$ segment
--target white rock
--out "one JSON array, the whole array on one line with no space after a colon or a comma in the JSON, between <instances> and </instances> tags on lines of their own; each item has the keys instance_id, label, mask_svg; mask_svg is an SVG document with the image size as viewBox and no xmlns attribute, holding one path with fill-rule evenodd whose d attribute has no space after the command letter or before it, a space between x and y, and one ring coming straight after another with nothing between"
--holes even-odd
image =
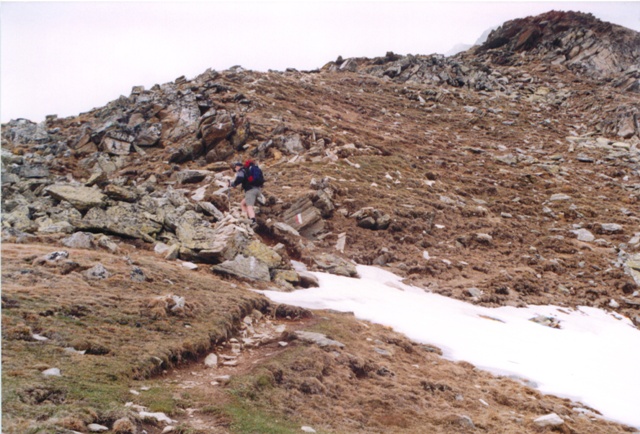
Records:
<instances>
[{"instance_id":1,"label":"white rock","mask_svg":"<svg viewBox=\"0 0 640 434\"><path fill-rule=\"evenodd\" d=\"M563 419L554 413L552 413L547 415L534 419L534 423L539 426L543 427L548 426L556 426L560 425L564 423Z\"/></svg>"},{"instance_id":2,"label":"white rock","mask_svg":"<svg viewBox=\"0 0 640 434\"><path fill-rule=\"evenodd\" d=\"M587 242L591 242L595 240L595 237L589 230L585 229L578 229L571 232L577 235L577 239L580 241Z\"/></svg>"},{"instance_id":3,"label":"white rock","mask_svg":"<svg viewBox=\"0 0 640 434\"><path fill-rule=\"evenodd\" d=\"M130 392L131 394L136 395L141 395L139 394L141 393L136 390L131 389Z\"/></svg>"},{"instance_id":4,"label":"white rock","mask_svg":"<svg viewBox=\"0 0 640 434\"><path fill-rule=\"evenodd\" d=\"M87 426L87 427L90 432L102 432L107 431L110 429L108 427L101 425L93 423L92 423Z\"/></svg>"},{"instance_id":5,"label":"white rock","mask_svg":"<svg viewBox=\"0 0 640 434\"><path fill-rule=\"evenodd\" d=\"M46 376L61 376L61 373L59 368L51 368L42 372L43 375Z\"/></svg>"},{"instance_id":6,"label":"white rock","mask_svg":"<svg viewBox=\"0 0 640 434\"><path fill-rule=\"evenodd\" d=\"M169 246L165 244L160 242L155 245L154 250L155 253L161 255L165 253L169 250L170 247Z\"/></svg>"},{"instance_id":7,"label":"white rock","mask_svg":"<svg viewBox=\"0 0 640 434\"><path fill-rule=\"evenodd\" d=\"M194 263L185 261L184 262L180 262L181 266L190 270L194 270L198 269L198 265Z\"/></svg>"},{"instance_id":8,"label":"white rock","mask_svg":"<svg viewBox=\"0 0 640 434\"><path fill-rule=\"evenodd\" d=\"M32 337L34 340L41 341L45 341L50 340L47 337L36 334L33 334Z\"/></svg>"},{"instance_id":9,"label":"white rock","mask_svg":"<svg viewBox=\"0 0 640 434\"><path fill-rule=\"evenodd\" d=\"M609 307L616 309L620 307L619 303L615 302L617 301L613 299L611 299L609 303Z\"/></svg>"},{"instance_id":10,"label":"white rock","mask_svg":"<svg viewBox=\"0 0 640 434\"><path fill-rule=\"evenodd\" d=\"M205 195L207 186L203 186L203 187L198 188L193 194L191 197L192 200L196 201L200 201L204 200Z\"/></svg>"},{"instance_id":11,"label":"white rock","mask_svg":"<svg viewBox=\"0 0 640 434\"><path fill-rule=\"evenodd\" d=\"M565 194L559 193L560 194L555 194L550 197L549 200L550 201L562 201L571 200L571 197Z\"/></svg>"},{"instance_id":12,"label":"white rock","mask_svg":"<svg viewBox=\"0 0 640 434\"><path fill-rule=\"evenodd\" d=\"M316 432L312 427L306 426L302 426L301 429L303 432L312 433L316 433Z\"/></svg>"},{"instance_id":13,"label":"white rock","mask_svg":"<svg viewBox=\"0 0 640 434\"><path fill-rule=\"evenodd\" d=\"M279 346L284 347L288 346L288 343L283 341L279 341L278 344Z\"/></svg>"},{"instance_id":14,"label":"white rock","mask_svg":"<svg viewBox=\"0 0 640 434\"><path fill-rule=\"evenodd\" d=\"M164 434L172 432L175 430L175 427L171 425L168 425L163 429L162 434Z\"/></svg>"},{"instance_id":15,"label":"white rock","mask_svg":"<svg viewBox=\"0 0 640 434\"><path fill-rule=\"evenodd\" d=\"M141 418L153 418L160 422L164 422L168 424L174 423L178 422L171 419L163 413L159 412L154 413L150 412L142 411L139 414Z\"/></svg>"},{"instance_id":16,"label":"white rock","mask_svg":"<svg viewBox=\"0 0 640 434\"><path fill-rule=\"evenodd\" d=\"M425 260L429 260L430 259L430 255L429 255L428 251L423 251L423 255L422 255Z\"/></svg>"},{"instance_id":17,"label":"white rock","mask_svg":"<svg viewBox=\"0 0 640 434\"><path fill-rule=\"evenodd\" d=\"M218 358L216 354L212 353L206 357L204 362L205 366L212 368L213 368L217 367L218 363Z\"/></svg>"}]
</instances>

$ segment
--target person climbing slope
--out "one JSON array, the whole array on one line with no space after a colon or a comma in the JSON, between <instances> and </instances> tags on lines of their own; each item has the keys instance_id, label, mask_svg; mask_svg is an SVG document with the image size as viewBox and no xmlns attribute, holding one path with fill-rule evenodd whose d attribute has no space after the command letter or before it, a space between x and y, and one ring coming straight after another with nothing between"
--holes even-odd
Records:
<instances>
[{"instance_id":1,"label":"person climbing slope","mask_svg":"<svg viewBox=\"0 0 640 434\"><path fill-rule=\"evenodd\" d=\"M244 197L241 203L241 208L244 215L251 220L251 224L255 225L256 223L254 206L256 201L262 192L262 187L264 183L264 178L261 169L251 160L247 160L243 163L238 162L234 163L234 168L236 175L234 181L229 183L231 188L241 185L244 192Z\"/></svg>"}]
</instances>

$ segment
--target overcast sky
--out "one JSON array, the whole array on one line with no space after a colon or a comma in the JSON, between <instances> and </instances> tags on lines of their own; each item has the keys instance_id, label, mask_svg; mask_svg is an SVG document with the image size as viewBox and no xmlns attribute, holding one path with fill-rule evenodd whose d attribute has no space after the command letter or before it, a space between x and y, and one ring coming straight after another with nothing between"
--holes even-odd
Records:
<instances>
[{"instance_id":1,"label":"overcast sky","mask_svg":"<svg viewBox=\"0 0 640 434\"><path fill-rule=\"evenodd\" d=\"M575 10L592 13L598 18L640 31L640 2L504 2L342 1L236 1L230 2L0 2L0 79L1 89L0 116L2 123L19 117L41 122L46 115L71 116L100 107L122 95L128 96L133 86L142 85L147 88L171 81L183 74L190 79L210 68L221 71L235 65L254 70L315 69L338 57L377 57L391 51L400 54L421 54L446 53L459 43L472 44L487 30L511 19L535 15L551 10Z\"/></svg>"}]
</instances>

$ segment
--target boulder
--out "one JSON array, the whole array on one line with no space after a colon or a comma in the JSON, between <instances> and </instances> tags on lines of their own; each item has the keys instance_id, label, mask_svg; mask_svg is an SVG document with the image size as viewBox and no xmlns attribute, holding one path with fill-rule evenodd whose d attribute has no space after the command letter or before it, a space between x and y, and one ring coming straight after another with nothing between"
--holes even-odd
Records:
<instances>
[{"instance_id":1,"label":"boulder","mask_svg":"<svg viewBox=\"0 0 640 434\"><path fill-rule=\"evenodd\" d=\"M299 276L297 272L293 270L281 269L277 269L272 271L272 275L273 273L272 281L277 284L283 287L287 290L291 291L295 289L294 287L299 284L300 280Z\"/></svg>"},{"instance_id":2,"label":"boulder","mask_svg":"<svg viewBox=\"0 0 640 434\"><path fill-rule=\"evenodd\" d=\"M184 170L177 173L176 178L179 184L198 183L204 180L206 176L210 174L210 172L201 170Z\"/></svg>"},{"instance_id":3,"label":"boulder","mask_svg":"<svg viewBox=\"0 0 640 434\"><path fill-rule=\"evenodd\" d=\"M82 186L55 184L45 188L45 192L49 193L49 195L60 201L65 201L69 203L81 212L86 211L92 208L100 206L104 203L106 196L99 191L93 188Z\"/></svg>"},{"instance_id":4,"label":"boulder","mask_svg":"<svg viewBox=\"0 0 640 434\"><path fill-rule=\"evenodd\" d=\"M251 135L251 126L249 121L246 117L242 117L236 122L235 129L230 139L230 144L232 148L239 151L246 143Z\"/></svg>"},{"instance_id":5,"label":"boulder","mask_svg":"<svg viewBox=\"0 0 640 434\"><path fill-rule=\"evenodd\" d=\"M306 237L312 237L316 234L324 230L324 222L320 210L314 206L311 200L305 196L293 203L291 207L284 212L282 218L286 224L296 230L302 235Z\"/></svg>"},{"instance_id":6,"label":"boulder","mask_svg":"<svg viewBox=\"0 0 640 434\"><path fill-rule=\"evenodd\" d=\"M325 218L331 218L335 209L334 205L329 194L322 190L318 190L315 195L313 199L313 203L315 207L319 209L322 217Z\"/></svg>"},{"instance_id":7,"label":"boulder","mask_svg":"<svg viewBox=\"0 0 640 434\"><path fill-rule=\"evenodd\" d=\"M304 288L317 287L320 287L318 278L313 274L307 271L297 271L299 279L300 286Z\"/></svg>"},{"instance_id":8,"label":"boulder","mask_svg":"<svg viewBox=\"0 0 640 434\"><path fill-rule=\"evenodd\" d=\"M162 134L162 123L151 123L145 122L138 125L134 128L135 133L135 144L139 146L146 147L157 145L160 141Z\"/></svg>"},{"instance_id":9,"label":"boulder","mask_svg":"<svg viewBox=\"0 0 640 434\"><path fill-rule=\"evenodd\" d=\"M25 178L47 178L49 175L49 169L42 164L26 164L21 166L19 172L20 177Z\"/></svg>"},{"instance_id":10,"label":"boulder","mask_svg":"<svg viewBox=\"0 0 640 434\"><path fill-rule=\"evenodd\" d=\"M218 143L229 136L230 136L234 129L234 123L230 114L225 111L219 111L211 110L199 119L198 129L203 143L206 149L211 149Z\"/></svg>"},{"instance_id":11,"label":"boulder","mask_svg":"<svg viewBox=\"0 0 640 434\"><path fill-rule=\"evenodd\" d=\"M131 146L135 138L133 135L131 135L124 131L109 131L104 136L99 146L102 151L114 155L128 155L131 150Z\"/></svg>"},{"instance_id":12,"label":"boulder","mask_svg":"<svg viewBox=\"0 0 640 434\"><path fill-rule=\"evenodd\" d=\"M118 204L104 210L100 208L92 208L75 226L80 229L116 234L130 238L142 239L146 241L153 242L153 236L161 231L162 226L157 217L143 210L136 204L131 204L123 202L118 202Z\"/></svg>"},{"instance_id":13,"label":"boulder","mask_svg":"<svg viewBox=\"0 0 640 434\"><path fill-rule=\"evenodd\" d=\"M102 264L98 263L93 267L87 270L82 274L89 279L100 280L109 278L111 275Z\"/></svg>"},{"instance_id":14,"label":"boulder","mask_svg":"<svg viewBox=\"0 0 640 434\"><path fill-rule=\"evenodd\" d=\"M2 220L3 226L8 226L17 230L29 233L35 232L38 228L38 224L31 219L32 213L27 204L20 204L10 212L2 212Z\"/></svg>"},{"instance_id":15,"label":"boulder","mask_svg":"<svg viewBox=\"0 0 640 434\"><path fill-rule=\"evenodd\" d=\"M267 265L269 269L273 269L278 267L282 265L282 257L277 253L267 246L258 240L253 240L244 248L243 254L248 257L255 257Z\"/></svg>"},{"instance_id":16,"label":"boulder","mask_svg":"<svg viewBox=\"0 0 640 434\"><path fill-rule=\"evenodd\" d=\"M315 344L321 347L334 347L343 348L346 346L344 344L338 341L330 339L325 335L320 333L315 332L303 331L298 330L294 332L295 335L299 340Z\"/></svg>"},{"instance_id":17,"label":"boulder","mask_svg":"<svg viewBox=\"0 0 640 434\"><path fill-rule=\"evenodd\" d=\"M197 260L209 263L218 263L232 259L245 248L250 238L250 229L242 225L230 215L216 224L214 228L198 214L193 211L188 211L178 219L176 227L176 235L182 247L181 252L181 258L188 255L190 260Z\"/></svg>"},{"instance_id":18,"label":"boulder","mask_svg":"<svg viewBox=\"0 0 640 434\"><path fill-rule=\"evenodd\" d=\"M386 230L389 226L391 222L391 216L371 207L361 209L351 216L357 220L357 226L367 229L376 230Z\"/></svg>"},{"instance_id":19,"label":"boulder","mask_svg":"<svg viewBox=\"0 0 640 434\"><path fill-rule=\"evenodd\" d=\"M564 420L555 413L551 413L537 418L532 421L537 425L541 427L554 426L558 426L563 424Z\"/></svg>"},{"instance_id":20,"label":"boulder","mask_svg":"<svg viewBox=\"0 0 640 434\"><path fill-rule=\"evenodd\" d=\"M313 259L318 268L329 273L349 277L358 277L356 267L351 263L335 255L324 253Z\"/></svg>"},{"instance_id":21,"label":"boulder","mask_svg":"<svg viewBox=\"0 0 640 434\"><path fill-rule=\"evenodd\" d=\"M229 260L217 265L212 266L212 270L218 272L226 274L230 274L241 278L245 278L251 280L263 281L267 282L271 280L268 265L254 257L246 257L242 255L238 255L233 260Z\"/></svg>"},{"instance_id":22,"label":"boulder","mask_svg":"<svg viewBox=\"0 0 640 434\"><path fill-rule=\"evenodd\" d=\"M108 184L103 190L107 197L117 201L127 202L132 203L137 201L139 197L138 193L134 190L112 184Z\"/></svg>"},{"instance_id":23,"label":"boulder","mask_svg":"<svg viewBox=\"0 0 640 434\"><path fill-rule=\"evenodd\" d=\"M585 229L580 229L572 231L571 232L576 235L577 239L580 241L587 242L591 242L595 240L595 237L589 230Z\"/></svg>"},{"instance_id":24,"label":"boulder","mask_svg":"<svg viewBox=\"0 0 640 434\"><path fill-rule=\"evenodd\" d=\"M93 234L85 232L76 232L70 236L62 240L63 245L67 247L74 248L87 249L91 249L95 247L95 237Z\"/></svg>"},{"instance_id":25,"label":"boulder","mask_svg":"<svg viewBox=\"0 0 640 434\"><path fill-rule=\"evenodd\" d=\"M214 217L216 221L221 221L224 217L224 213L217 208L212 203L204 201L200 201L196 203L196 211L201 212L208 216Z\"/></svg>"},{"instance_id":26,"label":"boulder","mask_svg":"<svg viewBox=\"0 0 640 434\"><path fill-rule=\"evenodd\" d=\"M613 223L601 223L597 229L598 234L609 234L622 233L623 231L623 226L619 224Z\"/></svg>"},{"instance_id":27,"label":"boulder","mask_svg":"<svg viewBox=\"0 0 640 434\"><path fill-rule=\"evenodd\" d=\"M290 154L300 154L306 151L301 138L299 134L294 134L296 135L289 136L284 139L282 147L284 151Z\"/></svg>"}]
</instances>

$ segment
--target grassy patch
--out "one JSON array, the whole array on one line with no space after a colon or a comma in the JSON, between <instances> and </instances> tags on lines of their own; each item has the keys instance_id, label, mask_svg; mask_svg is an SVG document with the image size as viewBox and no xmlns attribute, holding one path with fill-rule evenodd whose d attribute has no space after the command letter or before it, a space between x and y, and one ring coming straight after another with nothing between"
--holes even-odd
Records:
<instances>
[{"instance_id":1,"label":"grassy patch","mask_svg":"<svg viewBox=\"0 0 640 434\"><path fill-rule=\"evenodd\" d=\"M2 350L2 416L4 432L8 434L26 432L22 420L31 421L27 426L44 427L55 419L72 418L78 413L85 424L108 419L114 408L124 415L126 411L124 405L128 400L146 406L152 412L175 413L180 404L163 390L146 391L135 397L128 392L133 382L199 357L215 343L227 337L238 322L254 308L264 308L268 302L260 295L229 285L209 273L195 273L177 269L174 263L130 252L131 256L154 284L133 287L129 277L131 265L120 256L98 251L70 251L70 257L88 267L100 261L115 277L98 281L86 282L78 272L63 275L54 267L35 266L32 273L22 273L28 258L50 252L51 246L4 244L2 252L3 274L3 297L14 303L3 303L2 316L3 329ZM175 294L185 298L189 309L187 313L176 314L159 306L157 299L167 294ZM59 368L62 377L44 377L42 372L51 368ZM90 408L95 418L86 417L84 408ZM32 336L36 334L48 338L37 342ZM176 285L174 281L189 284Z\"/></svg>"},{"instance_id":2,"label":"grassy patch","mask_svg":"<svg viewBox=\"0 0 640 434\"><path fill-rule=\"evenodd\" d=\"M256 409L254 406L248 406L236 404L225 408L226 412L233 420L230 426L231 430L235 433L242 434L253 434L257 433L264 434L289 434L300 433L300 426L290 422L280 416L276 416L267 412Z\"/></svg>"}]
</instances>

